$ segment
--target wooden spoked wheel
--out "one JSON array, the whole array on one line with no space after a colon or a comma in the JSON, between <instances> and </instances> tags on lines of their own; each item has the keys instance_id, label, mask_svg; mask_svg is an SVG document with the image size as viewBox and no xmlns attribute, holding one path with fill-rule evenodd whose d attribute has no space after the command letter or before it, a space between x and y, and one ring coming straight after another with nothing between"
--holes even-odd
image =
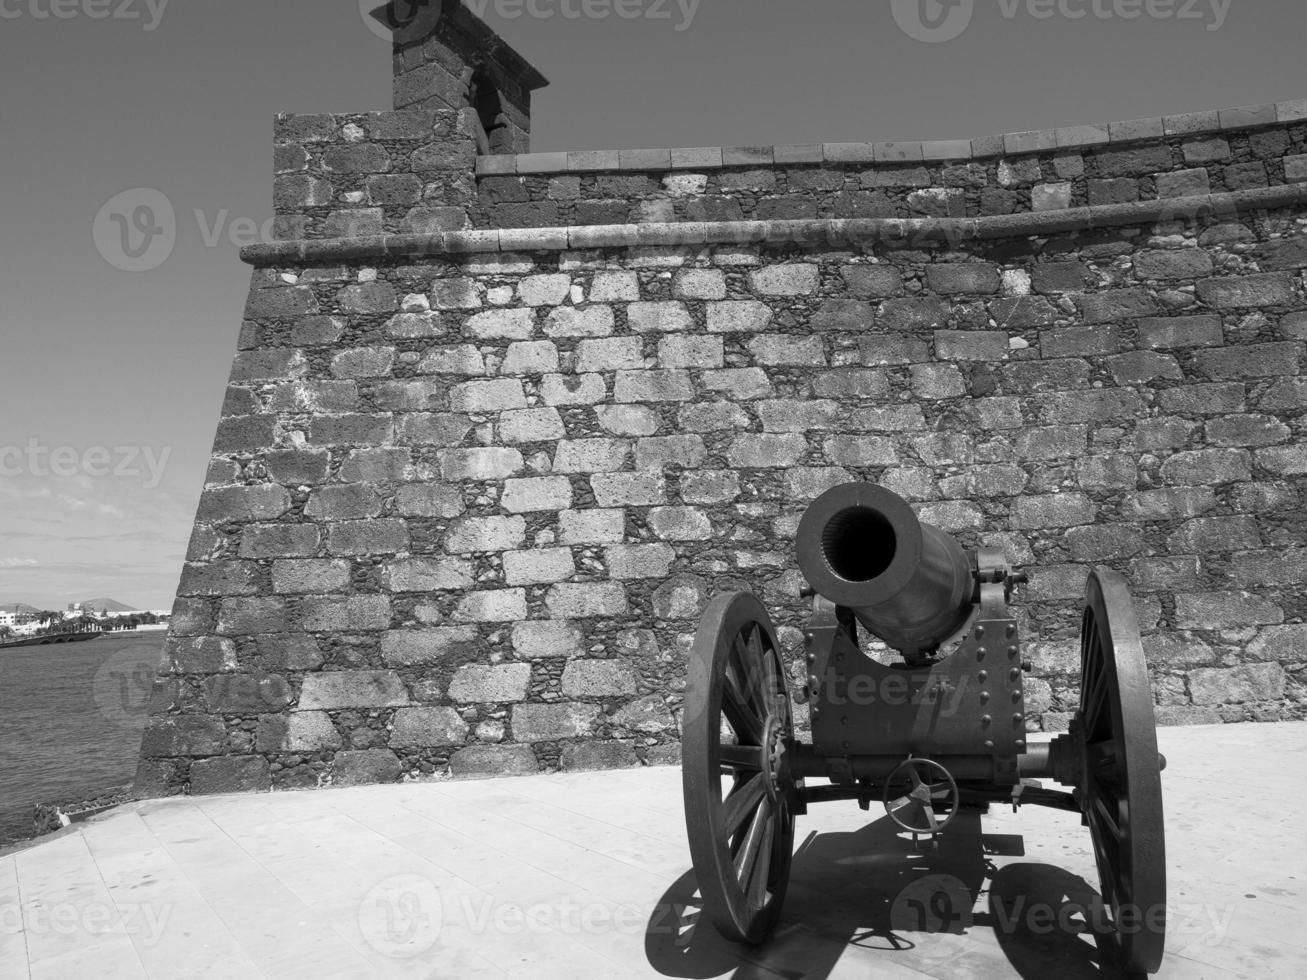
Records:
<instances>
[{"instance_id":1,"label":"wooden spoked wheel","mask_svg":"<svg viewBox=\"0 0 1307 980\"><path fill-rule=\"evenodd\" d=\"M737 942L760 943L771 934L780 912L789 877L794 835L793 795L795 788L787 758L793 735L791 711L784 670L770 618L759 600L750 592L735 592L713 598L703 612L690 657L683 724L683 784L686 822L691 854L705 910L723 937Z\"/></svg>"},{"instance_id":2,"label":"wooden spoked wheel","mask_svg":"<svg viewBox=\"0 0 1307 980\"><path fill-rule=\"evenodd\" d=\"M1092 835L1103 900L1112 912L1114 930L1110 935L1120 967L1131 973L1153 973L1161 966L1165 943L1166 872L1160 771L1164 763L1157 751L1153 700L1136 615L1124 578L1109 569L1098 568L1089 576L1082 625L1082 668L1080 708L1074 723L1081 737L1081 778L1076 791Z\"/></svg>"}]
</instances>

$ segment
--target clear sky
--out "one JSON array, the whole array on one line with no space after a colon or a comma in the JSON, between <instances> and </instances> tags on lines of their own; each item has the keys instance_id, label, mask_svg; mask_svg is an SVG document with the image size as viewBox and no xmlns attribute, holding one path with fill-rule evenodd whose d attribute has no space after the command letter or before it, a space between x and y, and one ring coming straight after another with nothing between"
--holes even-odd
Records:
<instances>
[{"instance_id":1,"label":"clear sky","mask_svg":"<svg viewBox=\"0 0 1307 980\"><path fill-rule=\"evenodd\" d=\"M0 0L0 602L59 603L103 594L152 609L171 604L237 336L248 280L231 222L263 224L271 215L272 116L277 112L354 112L390 107L389 46L368 28L352 0ZM1301 0L696 0L618 0L627 18L612 0L531 0L532 17L524 0L467 0L553 82L536 96L534 149L550 150L968 137L1307 97L1302 45L1307 9ZM115 194L146 187L165 195L177 215L176 245L165 261L146 272L125 272L103 259L92 233L96 215Z\"/></svg>"}]
</instances>

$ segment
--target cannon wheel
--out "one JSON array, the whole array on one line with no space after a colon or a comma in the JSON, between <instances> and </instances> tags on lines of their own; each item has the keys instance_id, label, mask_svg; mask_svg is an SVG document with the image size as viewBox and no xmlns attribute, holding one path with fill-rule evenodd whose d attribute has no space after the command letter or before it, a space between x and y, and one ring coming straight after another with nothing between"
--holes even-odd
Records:
<instances>
[{"instance_id":1,"label":"cannon wheel","mask_svg":"<svg viewBox=\"0 0 1307 980\"><path fill-rule=\"evenodd\" d=\"M1125 580L1114 571L1100 567L1089 576L1082 625L1081 706L1075 720L1083 741L1082 772L1077 794L1093 839L1103 898L1111 910L1115 928L1110 934L1120 966L1130 973L1153 973L1161 966L1165 941L1166 874L1160 770L1162 763L1157 751L1153 700L1135 611Z\"/></svg>"},{"instance_id":2,"label":"cannon wheel","mask_svg":"<svg viewBox=\"0 0 1307 980\"><path fill-rule=\"evenodd\" d=\"M683 782L686 825L693 863L706 910L722 936L735 942L760 943L773 931L789 880L795 825L791 799L795 789L786 754L793 730L789 695L773 627L764 606L748 591L714 597L703 612L690 657L683 723ZM723 794L723 776L730 779Z\"/></svg>"}]
</instances>

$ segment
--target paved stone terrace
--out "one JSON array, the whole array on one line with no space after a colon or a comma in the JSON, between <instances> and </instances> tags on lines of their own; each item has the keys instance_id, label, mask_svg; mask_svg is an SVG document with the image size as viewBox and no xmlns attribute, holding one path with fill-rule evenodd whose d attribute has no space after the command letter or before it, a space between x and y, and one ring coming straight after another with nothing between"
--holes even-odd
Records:
<instances>
[{"instance_id":1,"label":"paved stone terrace","mask_svg":"<svg viewBox=\"0 0 1307 980\"><path fill-rule=\"evenodd\" d=\"M886 978L1111 977L1090 941L1067 933L1037 933L1038 920L1020 910L1078 901L1097 880L1088 835L1073 815L1031 807L974 818L962 816L935 852L918 857L877 818L849 804L822 804L800 822L792 888L778 935L769 945L751 951L726 944L704 923L697 924L676 767L594 773L152 801L123 807L0 859L0 976L7 978L248 978L483 977ZM1307 722L1163 729L1158 736L1170 762L1165 778L1170 881L1168 955L1160 977L1211 979L1307 976L1307 936L1295 926L1307 904L1307 859L1289 836L1306 804ZM912 900L948 879L977 899L950 931L916 931Z\"/></svg>"}]
</instances>

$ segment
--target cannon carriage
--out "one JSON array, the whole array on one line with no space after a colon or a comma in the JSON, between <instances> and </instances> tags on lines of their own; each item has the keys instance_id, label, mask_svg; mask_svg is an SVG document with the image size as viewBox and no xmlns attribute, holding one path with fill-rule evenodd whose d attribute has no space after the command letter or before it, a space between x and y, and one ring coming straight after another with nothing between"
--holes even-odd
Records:
<instances>
[{"instance_id":1,"label":"cannon carriage","mask_svg":"<svg viewBox=\"0 0 1307 980\"><path fill-rule=\"evenodd\" d=\"M793 696L771 619L761 602L747 590L716 596L704 609L691 653L683 725L683 782L688 838L705 909L726 939L762 943L775 928L787 888L797 818L815 802L854 799L865 809L877 800L901 831L932 837L946 830L959 807L1004 802L1044 805L1077 812L1091 833L1104 904L1112 918L1108 940L1121 967L1131 973L1156 972L1163 955L1166 884L1160 773L1166 762L1157 752L1153 702L1134 608L1124 578L1108 568L1095 568L1088 577L1081 626L1081 697L1069 730L1048 742L1027 742L1020 631L1010 605L1014 587L1025 581L995 548L966 551L948 534L918 520L904 499L875 484L851 483L830 489L808 507L797 530L797 559L813 609L803 637L804 682ZM808 704L812 743L799 742L794 729L792 702ZM885 664L860 644L858 625L900 658ZM1069 792L1042 787L1041 778L1074 788Z\"/></svg>"}]
</instances>

